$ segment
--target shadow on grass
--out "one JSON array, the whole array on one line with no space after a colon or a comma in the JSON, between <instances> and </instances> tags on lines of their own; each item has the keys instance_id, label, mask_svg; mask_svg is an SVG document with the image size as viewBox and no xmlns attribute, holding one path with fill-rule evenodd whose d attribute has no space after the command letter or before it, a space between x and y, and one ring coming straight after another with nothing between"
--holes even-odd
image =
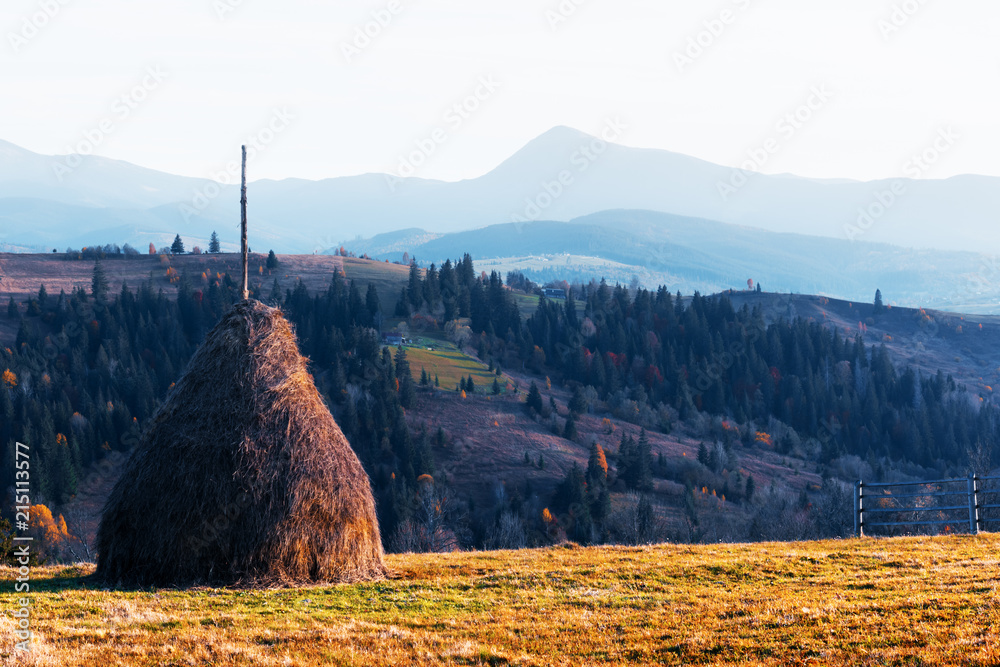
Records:
<instances>
[{"instance_id":1,"label":"shadow on grass","mask_svg":"<svg viewBox=\"0 0 1000 667\"><path fill-rule=\"evenodd\" d=\"M53 571L45 571L51 568L33 568L30 577L30 583L32 591L39 592L58 592L70 590L100 590L108 588L101 580L97 579L91 567L75 565L57 568Z\"/></svg>"},{"instance_id":2,"label":"shadow on grass","mask_svg":"<svg viewBox=\"0 0 1000 667\"><path fill-rule=\"evenodd\" d=\"M304 591L314 589L341 588L379 586L390 582L418 580L422 578L412 572L395 569L387 570L384 579L364 582L317 582L297 584L289 583L285 585L264 583L252 580L242 581L205 581L183 585L147 585L143 586L120 583L112 584L98 577L91 566L83 565L33 567L30 577L31 590L35 592L58 593L68 591L89 591L140 592L154 593L160 591L223 591L242 592L251 591ZM11 589L15 579L11 576Z\"/></svg>"}]
</instances>

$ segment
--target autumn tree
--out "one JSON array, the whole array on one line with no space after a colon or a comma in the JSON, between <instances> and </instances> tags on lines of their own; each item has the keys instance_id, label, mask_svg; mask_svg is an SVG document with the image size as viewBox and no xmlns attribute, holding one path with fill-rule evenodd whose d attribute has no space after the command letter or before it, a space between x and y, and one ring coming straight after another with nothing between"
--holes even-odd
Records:
<instances>
[{"instance_id":1,"label":"autumn tree","mask_svg":"<svg viewBox=\"0 0 1000 667\"><path fill-rule=\"evenodd\" d=\"M608 474L608 464L601 444L595 440L591 446L587 470L587 481L591 486L606 485Z\"/></svg>"},{"instance_id":2,"label":"autumn tree","mask_svg":"<svg viewBox=\"0 0 1000 667\"><path fill-rule=\"evenodd\" d=\"M65 548L70 539L67 525L64 518L61 514L56 519L49 508L44 503L30 506L29 515L29 527L28 531L40 553L47 560L58 559L62 556Z\"/></svg>"}]
</instances>

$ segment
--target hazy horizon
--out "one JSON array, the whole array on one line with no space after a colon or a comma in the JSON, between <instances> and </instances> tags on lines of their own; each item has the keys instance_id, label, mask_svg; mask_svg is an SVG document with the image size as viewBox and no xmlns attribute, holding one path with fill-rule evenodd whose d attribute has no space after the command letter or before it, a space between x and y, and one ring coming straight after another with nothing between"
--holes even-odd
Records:
<instances>
[{"instance_id":1,"label":"hazy horizon","mask_svg":"<svg viewBox=\"0 0 1000 667\"><path fill-rule=\"evenodd\" d=\"M646 0L611 4L570 0L538 4L520 0L487 10L444 1L385 0L352 7L327 7L299 0L276 7L239 0L183 0L161 8L101 0L85 5L14 0L0 10L5 39L0 51L10 103L0 121L0 138L45 156L84 150L168 173L205 178L228 162L240 144L284 119L251 171L252 178L324 178L391 171L421 142L435 145L415 176L450 181L478 177L553 126L568 126L594 135L610 117L622 117L630 127L617 141L626 146L667 150L734 168L773 139L775 149L758 168L763 173L868 181L901 176L907 162L930 147L941 130L952 126L962 139L921 177L938 179L960 174L999 175L1000 126L995 123L1000 95L988 82L1000 63L1000 6L981 0L952 3L847 1L819 11L788 0L702 2L667 8Z\"/></svg>"}]
</instances>

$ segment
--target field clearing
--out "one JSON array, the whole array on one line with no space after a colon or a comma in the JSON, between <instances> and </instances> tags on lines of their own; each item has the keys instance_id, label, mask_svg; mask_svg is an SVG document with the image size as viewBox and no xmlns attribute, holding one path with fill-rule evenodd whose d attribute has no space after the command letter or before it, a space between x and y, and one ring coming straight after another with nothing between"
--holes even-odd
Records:
<instances>
[{"instance_id":1,"label":"field clearing","mask_svg":"<svg viewBox=\"0 0 1000 667\"><path fill-rule=\"evenodd\" d=\"M521 316L526 319L535 313L537 309L540 297L533 295L529 295L518 293L513 294Z\"/></svg>"},{"instance_id":2,"label":"field clearing","mask_svg":"<svg viewBox=\"0 0 1000 667\"><path fill-rule=\"evenodd\" d=\"M1000 536L982 535L977 537L907 538L729 545L579 548L574 545L537 550L389 556L394 578L376 583L273 590L217 589L118 591L99 590L85 578L92 566L39 568L33 572L33 628L37 638L32 658L11 660L13 620L5 614L0 627L0 649L6 664L67 665L429 665L594 665L601 664L800 665L996 665L1000 660L1000 600L998 594ZM14 594L0 595L5 612L12 610ZM0 574L9 583L14 572L6 568Z\"/></svg>"},{"instance_id":3,"label":"field clearing","mask_svg":"<svg viewBox=\"0 0 1000 667\"><path fill-rule=\"evenodd\" d=\"M341 263L348 280L355 280L364 298L368 283L373 283L378 291L382 310L387 315L392 313L401 293L402 289L407 283L410 268L402 265L355 258L336 258ZM301 256L288 256L296 258Z\"/></svg>"},{"instance_id":4,"label":"field clearing","mask_svg":"<svg viewBox=\"0 0 1000 667\"><path fill-rule=\"evenodd\" d=\"M513 295L521 315L525 320L535 313L537 310L540 297L536 295L530 295L514 292ZM578 299L575 301L576 313L581 316L586 312L586 302ZM564 308L565 305L565 299L549 299Z\"/></svg>"},{"instance_id":5,"label":"field clearing","mask_svg":"<svg viewBox=\"0 0 1000 667\"><path fill-rule=\"evenodd\" d=\"M454 390L462 379L472 375L478 393L491 393L493 380L497 376L487 366L461 352L453 344L434 341L435 350L430 350L425 347L406 347L406 353L414 380L419 383L422 369L426 369L433 383L435 374L439 377L441 390ZM502 389L507 382L501 376L500 380Z\"/></svg>"}]
</instances>

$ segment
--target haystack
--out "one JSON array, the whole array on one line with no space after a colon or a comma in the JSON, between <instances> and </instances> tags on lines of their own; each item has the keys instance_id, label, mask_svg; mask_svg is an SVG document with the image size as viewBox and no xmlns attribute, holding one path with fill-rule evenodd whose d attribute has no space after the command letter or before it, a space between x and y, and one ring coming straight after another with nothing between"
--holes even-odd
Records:
<instances>
[{"instance_id":1,"label":"haystack","mask_svg":"<svg viewBox=\"0 0 1000 667\"><path fill-rule=\"evenodd\" d=\"M289 585L311 582L351 582L383 576L383 552L369 479L317 391L288 324L279 311L252 300L237 304L210 333L152 421L107 501L97 536L98 577L112 585L188 585L192 584Z\"/></svg>"}]
</instances>

